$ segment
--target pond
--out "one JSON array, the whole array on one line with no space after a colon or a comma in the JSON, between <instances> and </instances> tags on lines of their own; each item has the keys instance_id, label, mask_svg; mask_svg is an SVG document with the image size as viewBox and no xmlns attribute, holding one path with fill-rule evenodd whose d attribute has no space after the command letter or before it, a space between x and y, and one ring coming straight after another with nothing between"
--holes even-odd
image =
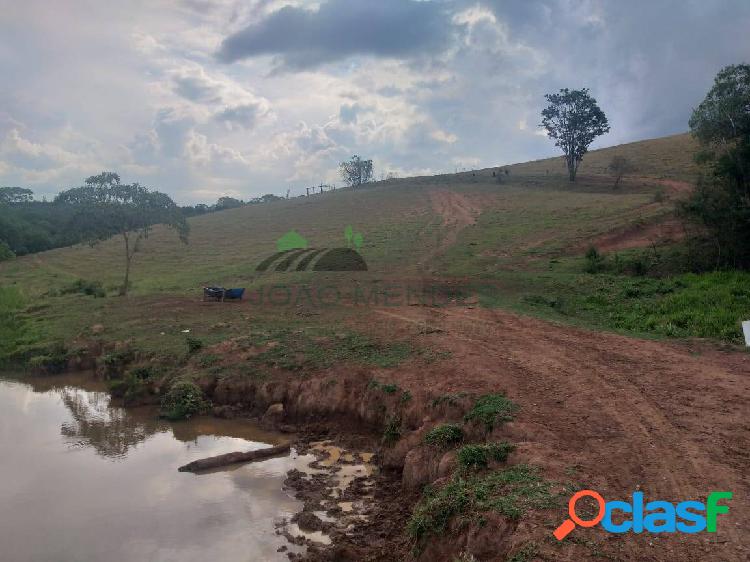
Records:
<instances>
[{"instance_id":1,"label":"pond","mask_svg":"<svg viewBox=\"0 0 750 562\"><path fill-rule=\"evenodd\" d=\"M159 419L152 407L128 409L113 406L103 386L87 375L21 378L0 375L0 556L5 562L76 561L239 561L288 560L281 547L294 548L275 531L275 524L300 510L302 505L283 490L283 481L294 460L279 458L199 475L177 472L178 467L195 459L240 450L250 450L284 442L281 435L261 431L250 423L201 417L187 422L170 423Z\"/></svg>"}]
</instances>

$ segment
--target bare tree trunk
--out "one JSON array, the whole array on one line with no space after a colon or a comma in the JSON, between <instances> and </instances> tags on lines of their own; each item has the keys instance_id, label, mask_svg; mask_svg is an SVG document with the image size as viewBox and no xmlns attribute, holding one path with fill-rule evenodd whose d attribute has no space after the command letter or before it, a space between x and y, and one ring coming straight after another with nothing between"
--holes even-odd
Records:
<instances>
[{"instance_id":1,"label":"bare tree trunk","mask_svg":"<svg viewBox=\"0 0 750 562\"><path fill-rule=\"evenodd\" d=\"M571 161L568 162L569 180L571 182L575 182L576 176L576 169L575 164Z\"/></svg>"},{"instance_id":2,"label":"bare tree trunk","mask_svg":"<svg viewBox=\"0 0 750 562\"><path fill-rule=\"evenodd\" d=\"M129 283L129 275L132 256L130 249L129 238L128 233L122 233L125 241L125 250L126 256L125 273L123 285L120 289L120 296L126 296L127 294Z\"/></svg>"},{"instance_id":3,"label":"bare tree trunk","mask_svg":"<svg viewBox=\"0 0 750 562\"><path fill-rule=\"evenodd\" d=\"M120 296L125 296L127 292L127 287L129 275L129 266L130 262L129 255L129 241L127 233L123 233L123 236L125 244L125 274L124 281L121 287L119 292Z\"/></svg>"}]
</instances>

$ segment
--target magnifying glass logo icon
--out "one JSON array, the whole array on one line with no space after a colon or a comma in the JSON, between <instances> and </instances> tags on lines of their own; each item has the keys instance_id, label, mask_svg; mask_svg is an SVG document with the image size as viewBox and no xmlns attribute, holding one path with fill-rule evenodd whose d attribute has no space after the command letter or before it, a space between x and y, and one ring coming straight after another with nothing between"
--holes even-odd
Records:
<instances>
[{"instance_id":1,"label":"magnifying glass logo icon","mask_svg":"<svg viewBox=\"0 0 750 562\"><path fill-rule=\"evenodd\" d=\"M591 490L583 490L574 494L570 499L568 504L569 510L569 519L566 519L553 533L556 539L559 541L563 540L567 535L575 529L576 525L587 528L597 525L604 517L606 508L604 498L598 493ZM575 508L577 501L583 497L590 497L596 500L599 507L599 511L596 517L590 520L581 520L576 513Z\"/></svg>"}]
</instances>

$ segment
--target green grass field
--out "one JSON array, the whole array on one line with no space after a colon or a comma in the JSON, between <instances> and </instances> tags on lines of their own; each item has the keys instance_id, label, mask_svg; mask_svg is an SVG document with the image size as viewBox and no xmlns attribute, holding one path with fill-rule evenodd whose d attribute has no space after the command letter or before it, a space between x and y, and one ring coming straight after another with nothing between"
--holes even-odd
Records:
<instances>
[{"instance_id":1,"label":"green grass field","mask_svg":"<svg viewBox=\"0 0 750 562\"><path fill-rule=\"evenodd\" d=\"M470 173L383 181L356 190L344 189L320 195L234 209L191 219L190 244L182 245L172 233L157 227L136 256L131 274L132 290L126 299L114 296L123 274L123 243L117 237L93 247L82 245L28 256L0 264L0 314L24 325L22 341L68 341L91 334L94 325L103 325L106 339L135 341L141 348L178 353L184 346L183 329L213 342L241 333L251 325L333 325L347 316L345 308L328 307L324 315L300 318L294 305L267 310L234 306L201 306L201 286L211 284L255 288L277 284L366 284L374 281L436 277L490 280L492 289L483 293L483 303L577 324L658 336L700 336L738 341L740 317L747 311L747 277L740 274L683 277L664 281L641 280L622 275L592 275L584 272L583 253L597 235L634 225L657 221L672 214L678 194L666 192L662 179L694 180L698 171L691 158L696 146L687 134L594 151L586 156L576 185L567 181L561 158L513 165L499 184L490 169ZM368 272L320 273L316 272L260 273L255 270L260 261L276 252L276 240L292 228L307 238L312 248L344 246L344 229L349 225L365 236L361 252L368 265ZM434 207L432 197L435 192L453 192L472 204L475 222L457 230ZM613 154L626 154L639 169L615 191L605 166ZM70 287L79 280L101 283L108 295L103 298L77 293ZM659 282L670 287L661 292Z\"/></svg>"}]
</instances>

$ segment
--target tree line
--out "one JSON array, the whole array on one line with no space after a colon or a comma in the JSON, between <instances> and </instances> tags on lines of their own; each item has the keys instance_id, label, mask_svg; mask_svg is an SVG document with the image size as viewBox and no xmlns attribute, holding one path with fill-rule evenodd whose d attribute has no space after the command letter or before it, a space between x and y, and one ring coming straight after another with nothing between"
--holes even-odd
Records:
<instances>
[{"instance_id":1,"label":"tree line","mask_svg":"<svg viewBox=\"0 0 750 562\"><path fill-rule=\"evenodd\" d=\"M52 201L35 200L33 191L27 188L15 187L0 187L0 261L19 256L72 245L83 241L81 234L75 226L76 208L66 197L58 196ZM246 201L228 196L219 198L215 204L200 204L178 207L185 217L191 217L249 205L262 204L284 198L272 194L267 194ZM113 228L109 235L116 233Z\"/></svg>"}]
</instances>

